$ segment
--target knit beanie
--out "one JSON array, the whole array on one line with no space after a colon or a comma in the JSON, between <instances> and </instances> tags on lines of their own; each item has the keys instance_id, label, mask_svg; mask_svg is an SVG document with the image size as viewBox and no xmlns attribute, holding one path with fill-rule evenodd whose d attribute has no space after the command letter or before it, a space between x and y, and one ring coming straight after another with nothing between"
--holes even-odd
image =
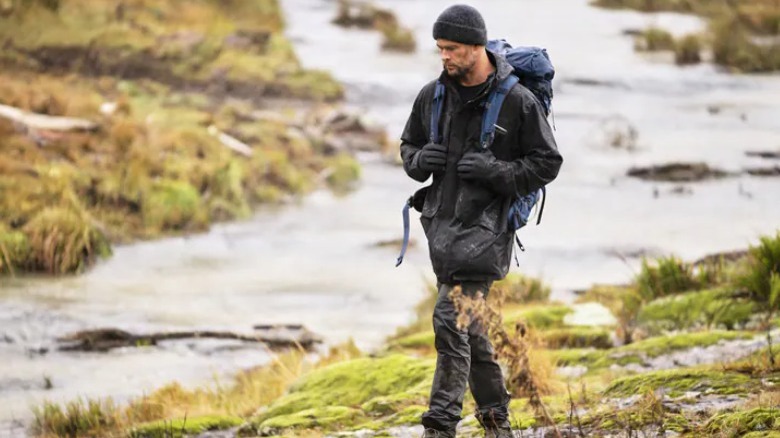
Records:
<instances>
[{"instance_id":1,"label":"knit beanie","mask_svg":"<svg viewBox=\"0 0 780 438\"><path fill-rule=\"evenodd\" d=\"M433 39L444 39L464 44L487 45L487 30L483 19L480 13L474 8L467 5L458 4L450 7L445 10L440 14L433 27Z\"/></svg>"}]
</instances>

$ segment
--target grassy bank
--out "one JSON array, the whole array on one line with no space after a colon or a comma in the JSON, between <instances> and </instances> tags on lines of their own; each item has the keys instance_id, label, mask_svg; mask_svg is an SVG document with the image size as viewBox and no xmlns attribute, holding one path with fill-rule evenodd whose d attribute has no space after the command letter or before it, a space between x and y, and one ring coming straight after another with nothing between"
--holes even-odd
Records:
<instances>
[{"instance_id":1,"label":"grassy bank","mask_svg":"<svg viewBox=\"0 0 780 438\"><path fill-rule=\"evenodd\" d=\"M697 36L689 35L676 42L670 41L670 37L657 29L650 29L638 37L638 48L650 50L674 50L678 64L687 64L699 62L701 49L706 45L712 52L714 62L741 72L767 72L780 70L780 4L773 0L718 1L700 0L593 0L593 4L600 7L620 9L632 9L644 12L675 12L695 14L706 18L709 22L709 29L706 35Z\"/></svg>"},{"instance_id":2,"label":"grassy bank","mask_svg":"<svg viewBox=\"0 0 780 438\"><path fill-rule=\"evenodd\" d=\"M583 303L600 303L614 313L615 325L582 327L571 324L580 306L549 302L549 288L539 281L515 274L494 285L485 301L457 302L469 315L484 314L500 360L507 365L513 427L525 430L547 426L550 419L561 430L567 429L580 436L656 434L667 430L686 436L772 436L780 433L780 391L780 349L765 342L768 331L776 327L780 302L780 234L764 238L740 258L715 257L694 265L672 257L646 262L635 279L625 286L596 286L579 297ZM436 295L432 288L418 307L418 319L392 336L383 350L367 356L348 345L333 349L329 355L314 364L296 352L279 356L275 363L239 375L232 384L189 391L174 384L120 408L107 400L77 401L65 407L49 404L38 409L33 430L39 436L75 436L104 435L142 437L181 436L210 428L234 430L239 436L319 437L338 432L361 431L369 436L389 436L391 428L416 425L425 410L435 362L434 337L430 330L430 318ZM482 436L474 416L475 400L466 395L462 436ZM516 374L517 358L528 357L521 374ZM490 311L501 307L501 319ZM545 416L535 408L544 405Z\"/></svg>"},{"instance_id":3,"label":"grassy bank","mask_svg":"<svg viewBox=\"0 0 780 438\"><path fill-rule=\"evenodd\" d=\"M75 117L95 122L96 130L67 132L32 128L0 118L0 274L31 272L61 274L81 271L100 257L109 255L112 243L206 230L212 222L246 217L256 205L286 201L311 190L322 182L336 188L348 187L360 173L352 156L329 150L322 141L303 132L293 121L316 106L341 99L342 87L324 72L303 70L283 32L283 18L276 0L236 2L174 0L165 2L96 0L87 8L74 0L19 1L4 2L0 11L0 39L5 43L0 55L0 103L41 115ZM251 156L240 155L225 146L216 133L225 133L251 147ZM257 117L257 110L278 112L278 117Z\"/></svg>"}]
</instances>

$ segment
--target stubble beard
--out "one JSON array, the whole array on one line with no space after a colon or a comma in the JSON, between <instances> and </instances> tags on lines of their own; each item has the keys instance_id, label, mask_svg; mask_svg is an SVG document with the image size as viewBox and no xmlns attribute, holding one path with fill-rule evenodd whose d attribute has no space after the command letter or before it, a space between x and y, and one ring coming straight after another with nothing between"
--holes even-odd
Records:
<instances>
[{"instance_id":1,"label":"stubble beard","mask_svg":"<svg viewBox=\"0 0 780 438\"><path fill-rule=\"evenodd\" d=\"M454 80L459 80L465 77L473 70L475 63L468 66L459 66L451 64L452 71L448 70L446 65L444 68L446 73L448 77Z\"/></svg>"}]
</instances>

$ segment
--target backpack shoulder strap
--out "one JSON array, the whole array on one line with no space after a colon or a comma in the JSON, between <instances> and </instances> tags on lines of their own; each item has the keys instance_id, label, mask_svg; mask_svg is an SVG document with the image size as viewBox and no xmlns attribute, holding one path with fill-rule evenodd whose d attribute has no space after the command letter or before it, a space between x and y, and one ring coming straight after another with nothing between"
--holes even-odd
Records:
<instances>
[{"instance_id":1,"label":"backpack shoulder strap","mask_svg":"<svg viewBox=\"0 0 780 438\"><path fill-rule=\"evenodd\" d=\"M439 80L436 83L431 114L430 130L429 141L438 144L441 142L441 134L439 130L445 94L445 86Z\"/></svg>"},{"instance_id":2,"label":"backpack shoulder strap","mask_svg":"<svg viewBox=\"0 0 780 438\"><path fill-rule=\"evenodd\" d=\"M489 96L487 101L482 123L481 138L479 139L484 150L490 147L495 137L496 122L504 100L511 89L519 82L519 78L513 74L509 74Z\"/></svg>"}]
</instances>

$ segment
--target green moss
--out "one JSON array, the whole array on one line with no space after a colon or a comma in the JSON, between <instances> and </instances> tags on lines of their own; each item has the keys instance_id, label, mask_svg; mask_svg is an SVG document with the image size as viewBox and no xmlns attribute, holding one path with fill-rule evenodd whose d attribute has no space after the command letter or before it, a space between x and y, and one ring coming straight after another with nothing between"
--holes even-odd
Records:
<instances>
[{"instance_id":1,"label":"green moss","mask_svg":"<svg viewBox=\"0 0 780 438\"><path fill-rule=\"evenodd\" d=\"M227 416L200 416L202 417L185 418L181 418L169 420L162 420L141 424L133 428L130 433L130 437L135 438L174 438L203 433L209 431L225 430L242 424L243 420L237 417Z\"/></svg>"},{"instance_id":2,"label":"green moss","mask_svg":"<svg viewBox=\"0 0 780 438\"><path fill-rule=\"evenodd\" d=\"M758 408L749 410L730 413L719 414L711 418L707 424L706 428L711 433L716 433L722 436L734 437L741 436L749 432L758 432L765 433L771 430L780 431L780 409L776 408ZM763 434L759 436L769 436Z\"/></svg>"},{"instance_id":3,"label":"green moss","mask_svg":"<svg viewBox=\"0 0 780 438\"><path fill-rule=\"evenodd\" d=\"M504 317L506 325L510 326L519 321L523 321L530 326L537 329L546 329L560 327L564 325L563 321L565 316L573 311L570 307L563 305L548 305L544 306L536 306L526 307L514 310L508 310Z\"/></svg>"},{"instance_id":4,"label":"green moss","mask_svg":"<svg viewBox=\"0 0 780 438\"><path fill-rule=\"evenodd\" d=\"M687 293L655 300L642 307L637 319L641 325L652 333L656 333L665 330L683 330L698 327L724 327L728 329L733 329L748 322L757 309L756 303L748 300L733 297L733 293L727 289L715 289Z\"/></svg>"},{"instance_id":5,"label":"green moss","mask_svg":"<svg viewBox=\"0 0 780 438\"><path fill-rule=\"evenodd\" d=\"M289 393L270 405L267 410L252 420L252 424L259 429L276 423L276 418L283 417L284 421L293 420L294 414L313 409L320 409L325 406L340 406L351 411L339 411L346 416L338 418L339 426L345 426L348 418L353 423L362 416L372 417L385 415L392 411L400 411L406 405L423 405L433 374L434 362L430 360L422 360L400 355L391 355L383 358L362 358L336 364L311 372L291 387Z\"/></svg>"},{"instance_id":6,"label":"green moss","mask_svg":"<svg viewBox=\"0 0 780 438\"><path fill-rule=\"evenodd\" d=\"M604 394L611 397L625 397L651 390L665 389L670 397L677 397L688 391L697 391L708 393L725 395L730 394L749 394L754 383L749 377L741 374L708 370L684 369L655 371L617 379L606 388Z\"/></svg>"},{"instance_id":7,"label":"green moss","mask_svg":"<svg viewBox=\"0 0 780 438\"><path fill-rule=\"evenodd\" d=\"M262 422L259 426L260 428L281 429L287 429L320 428L341 425L352 424L361 416L361 412L356 409L340 406L325 406L321 407L305 409L301 411L285 415L281 415L270 418Z\"/></svg>"},{"instance_id":8,"label":"green moss","mask_svg":"<svg viewBox=\"0 0 780 438\"><path fill-rule=\"evenodd\" d=\"M546 346L553 349L570 348L584 348L591 347L601 349L611 348L613 344L611 337L611 331L598 327L567 327L565 328L552 329L542 332L540 335Z\"/></svg>"},{"instance_id":9,"label":"green moss","mask_svg":"<svg viewBox=\"0 0 780 438\"><path fill-rule=\"evenodd\" d=\"M216 171L212 178L211 188L209 203L210 209L212 216L221 219L231 219L245 217L249 215L251 210L244 189L243 182L245 178L245 169L237 160L231 160L227 164Z\"/></svg>"},{"instance_id":10,"label":"green moss","mask_svg":"<svg viewBox=\"0 0 780 438\"><path fill-rule=\"evenodd\" d=\"M434 331L430 330L395 339L391 341L389 347L392 349L431 349L434 347L435 337Z\"/></svg>"},{"instance_id":11,"label":"green moss","mask_svg":"<svg viewBox=\"0 0 780 438\"><path fill-rule=\"evenodd\" d=\"M168 229L181 230L186 228L196 221L197 215L201 208L201 200L198 192L190 183L182 181L163 180L155 183L148 194L144 198L142 203L144 222L147 227L153 230L163 230Z\"/></svg>"}]
</instances>

